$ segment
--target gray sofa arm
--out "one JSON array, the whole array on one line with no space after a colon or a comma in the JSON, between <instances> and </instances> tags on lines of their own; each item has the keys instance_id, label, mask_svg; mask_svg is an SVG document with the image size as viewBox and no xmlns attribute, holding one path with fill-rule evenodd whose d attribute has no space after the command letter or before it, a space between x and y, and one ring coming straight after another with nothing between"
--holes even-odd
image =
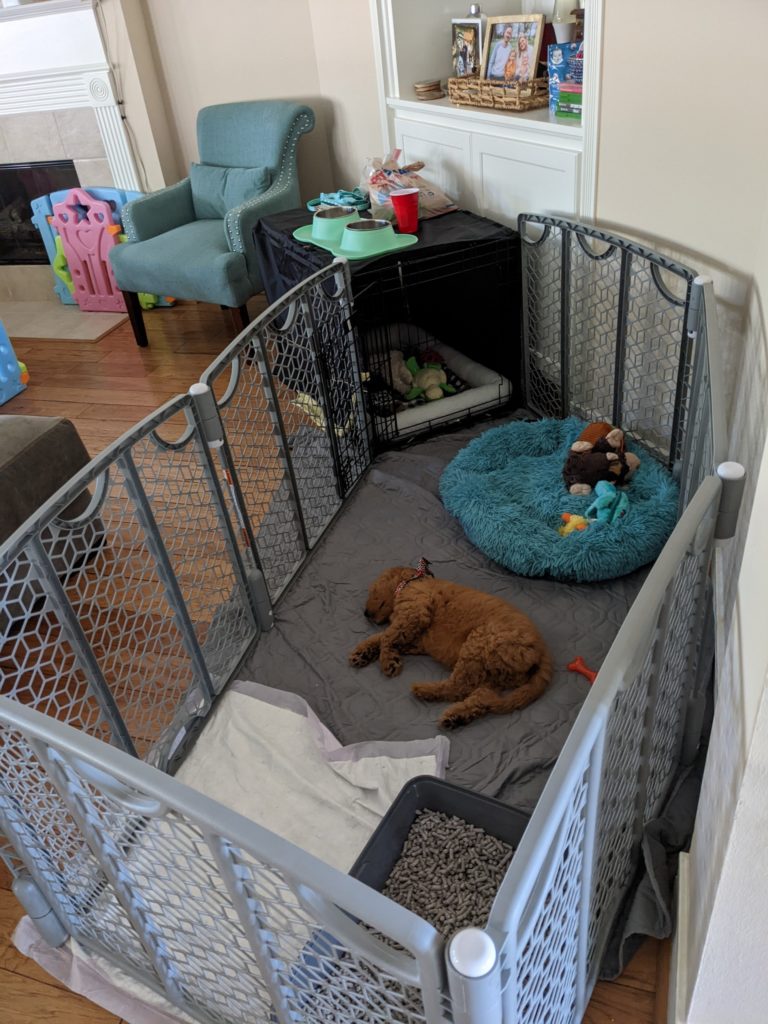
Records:
<instances>
[{"instance_id":1,"label":"gray sofa arm","mask_svg":"<svg viewBox=\"0 0 768 1024\"><path fill-rule=\"evenodd\" d=\"M122 219L124 230L130 242L144 241L196 220L194 209L190 180L186 178L171 186L132 201L125 206L122 213Z\"/></svg>"}]
</instances>

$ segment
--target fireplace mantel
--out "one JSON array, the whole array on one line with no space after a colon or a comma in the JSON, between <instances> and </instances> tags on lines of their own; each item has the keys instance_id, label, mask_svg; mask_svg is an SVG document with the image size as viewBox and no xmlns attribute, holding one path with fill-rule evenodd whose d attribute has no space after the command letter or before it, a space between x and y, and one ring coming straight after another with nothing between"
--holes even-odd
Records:
<instances>
[{"instance_id":1,"label":"fireplace mantel","mask_svg":"<svg viewBox=\"0 0 768 1024\"><path fill-rule=\"evenodd\" d=\"M123 121L120 105L99 26L94 0L45 0L45 2L0 8L0 111L0 115L89 107L94 110L115 186L125 189L141 189L135 160Z\"/></svg>"}]
</instances>

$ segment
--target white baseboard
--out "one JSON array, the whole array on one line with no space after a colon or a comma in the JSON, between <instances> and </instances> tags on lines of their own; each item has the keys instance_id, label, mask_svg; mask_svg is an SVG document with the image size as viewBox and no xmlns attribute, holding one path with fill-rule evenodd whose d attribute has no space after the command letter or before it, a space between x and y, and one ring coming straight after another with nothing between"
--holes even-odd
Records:
<instances>
[{"instance_id":1,"label":"white baseboard","mask_svg":"<svg viewBox=\"0 0 768 1024\"><path fill-rule=\"evenodd\" d=\"M667 1024L687 1024L685 1000L687 994L686 990L688 949L689 899L689 854L681 853L679 857L679 863L676 890L676 912L677 924L671 954L667 1017Z\"/></svg>"}]
</instances>

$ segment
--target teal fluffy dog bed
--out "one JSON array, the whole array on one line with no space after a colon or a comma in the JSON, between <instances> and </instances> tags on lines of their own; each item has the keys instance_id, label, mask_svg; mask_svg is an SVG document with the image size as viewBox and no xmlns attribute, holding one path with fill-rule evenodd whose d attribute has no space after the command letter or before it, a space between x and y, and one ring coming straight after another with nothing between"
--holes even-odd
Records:
<instances>
[{"instance_id":1,"label":"teal fluffy dog bed","mask_svg":"<svg viewBox=\"0 0 768 1024\"><path fill-rule=\"evenodd\" d=\"M628 485L629 508L625 516L611 524L593 522L586 530L561 537L558 533L563 511L583 515L596 496L574 496L567 492L561 472L570 447L586 423L573 417L564 420L516 421L486 431L464 448L444 470L440 483L440 493L446 509L457 517L471 543L497 562L518 574L584 582L620 577L656 559L677 521L678 487L670 473L642 449L628 443L628 449L637 453L642 462Z\"/></svg>"}]
</instances>

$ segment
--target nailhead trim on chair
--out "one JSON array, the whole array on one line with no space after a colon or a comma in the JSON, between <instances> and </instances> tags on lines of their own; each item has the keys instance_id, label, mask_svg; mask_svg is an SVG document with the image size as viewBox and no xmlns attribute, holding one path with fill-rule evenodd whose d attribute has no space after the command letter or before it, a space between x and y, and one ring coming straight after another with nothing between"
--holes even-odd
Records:
<instances>
[{"instance_id":1,"label":"nailhead trim on chair","mask_svg":"<svg viewBox=\"0 0 768 1024\"><path fill-rule=\"evenodd\" d=\"M244 246L240 229L240 223L242 215L249 210L257 208L268 196L270 200L280 193L288 190L286 161L294 156L300 136L313 128L314 119L306 113L302 113L297 116L292 125L283 147L280 158L280 170L276 180L265 193L246 202L226 213L225 224L227 236L233 251L244 252Z\"/></svg>"}]
</instances>

